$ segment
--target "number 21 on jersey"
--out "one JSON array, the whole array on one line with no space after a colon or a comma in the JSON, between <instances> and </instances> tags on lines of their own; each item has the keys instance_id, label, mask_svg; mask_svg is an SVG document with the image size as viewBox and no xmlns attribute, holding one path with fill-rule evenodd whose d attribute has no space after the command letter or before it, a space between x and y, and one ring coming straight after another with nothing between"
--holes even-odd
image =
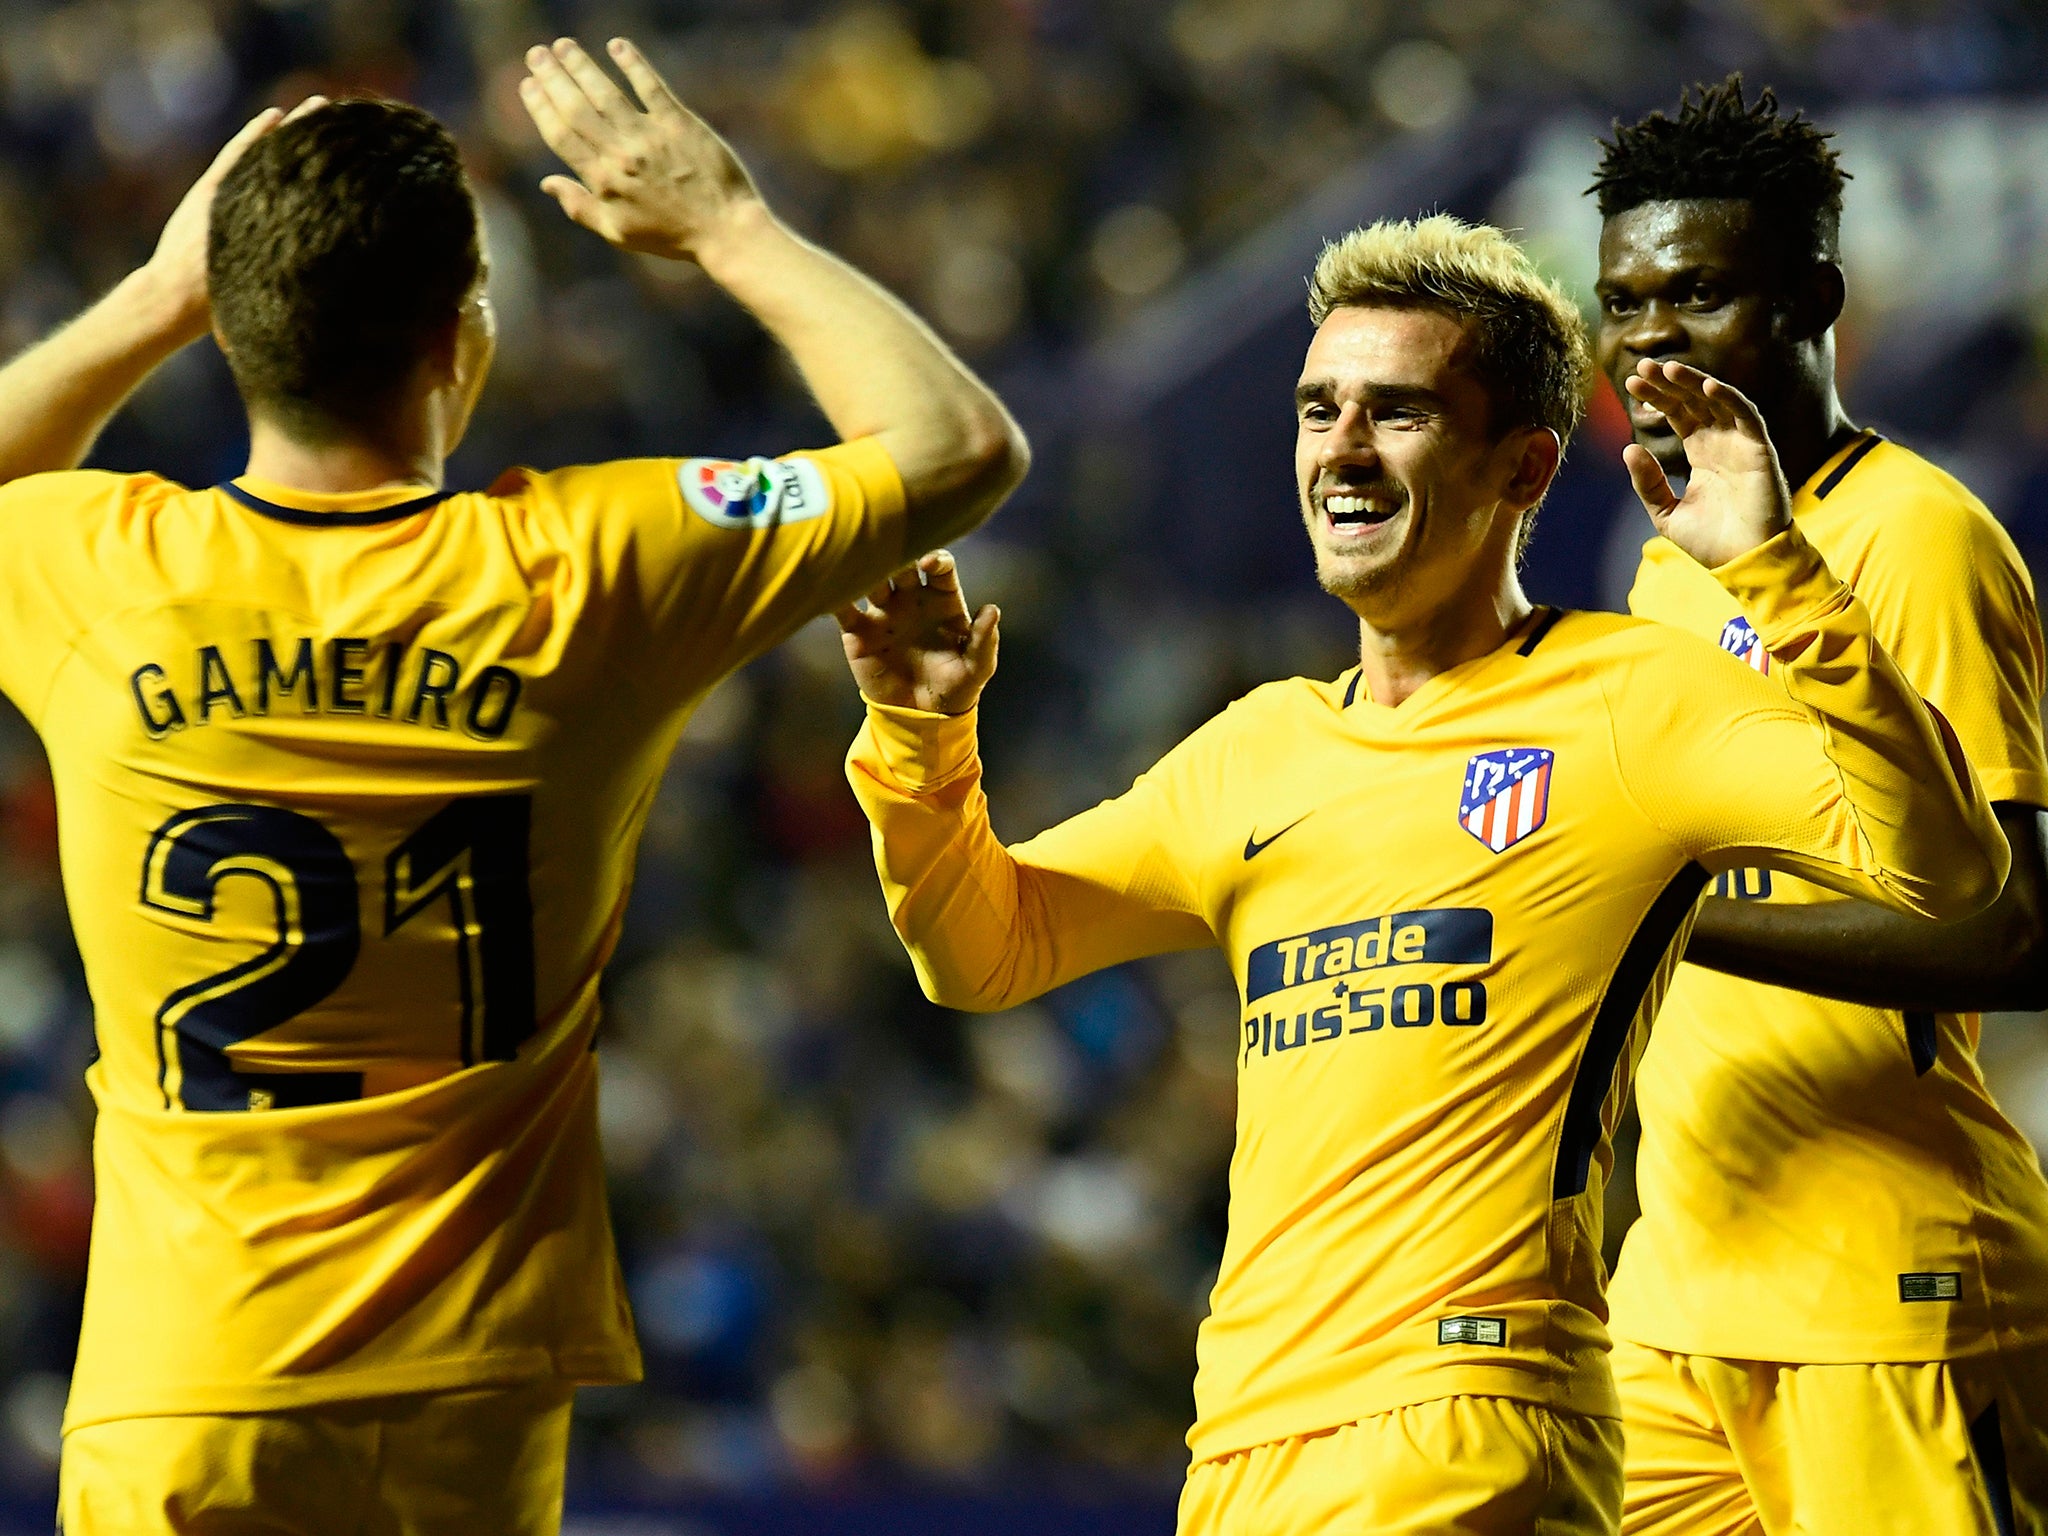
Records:
<instances>
[{"instance_id":1,"label":"number 21 on jersey","mask_svg":"<svg viewBox=\"0 0 2048 1536\"><path fill-rule=\"evenodd\" d=\"M141 900L155 909L211 923L221 882L240 876L267 886L275 935L257 955L173 991L156 1011L159 1082L166 1105L193 1111L232 1111L298 1107L360 1098L364 1081L360 1072L251 1072L234 1066L228 1048L280 1027L331 995L351 974L362 946L356 868L334 833L307 815L275 806L229 803L180 812L155 830L144 858ZM383 934L388 938L438 901L449 904L460 1007L460 1038L454 1052L464 1065L511 1059L536 1029L531 901L528 880L530 795L455 798L403 840L385 860Z\"/></svg>"}]
</instances>

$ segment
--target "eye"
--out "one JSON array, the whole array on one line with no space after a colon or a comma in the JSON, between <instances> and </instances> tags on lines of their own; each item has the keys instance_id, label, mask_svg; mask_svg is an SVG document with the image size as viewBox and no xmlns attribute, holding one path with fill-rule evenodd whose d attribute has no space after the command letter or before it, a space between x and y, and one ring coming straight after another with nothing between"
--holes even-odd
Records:
<instances>
[{"instance_id":1,"label":"eye","mask_svg":"<svg viewBox=\"0 0 2048 1536\"><path fill-rule=\"evenodd\" d=\"M1637 306L1624 295L1612 293L1602 296L1602 307L1605 314L1612 317L1624 317L1634 312Z\"/></svg>"},{"instance_id":2,"label":"eye","mask_svg":"<svg viewBox=\"0 0 2048 1536\"><path fill-rule=\"evenodd\" d=\"M1299 416L1301 421L1306 424L1322 425L1334 420L1337 414L1335 408L1325 402L1310 402L1299 407Z\"/></svg>"},{"instance_id":3,"label":"eye","mask_svg":"<svg viewBox=\"0 0 2048 1536\"><path fill-rule=\"evenodd\" d=\"M1690 293L1688 302L1695 307L1711 309L1719 306L1724 300L1724 293L1715 285L1702 283L1694 286Z\"/></svg>"}]
</instances>

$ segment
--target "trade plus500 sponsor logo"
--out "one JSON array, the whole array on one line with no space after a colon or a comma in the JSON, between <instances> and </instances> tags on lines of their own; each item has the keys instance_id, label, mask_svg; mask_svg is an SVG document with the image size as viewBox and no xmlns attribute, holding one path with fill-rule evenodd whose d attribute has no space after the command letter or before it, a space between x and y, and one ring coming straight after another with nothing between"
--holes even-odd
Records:
<instances>
[{"instance_id":1,"label":"trade plus500 sponsor logo","mask_svg":"<svg viewBox=\"0 0 2048 1536\"><path fill-rule=\"evenodd\" d=\"M1402 912L1316 930L1261 945L1247 958L1246 1003L1253 1006L1276 993L1312 986L1325 997L1302 998L1286 1011L1258 1010L1244 1021L1244 1056L1265 1055L1388 1027L1411 1028L1437 1024L1468 1026L1484 1023L1488 1010L1485 986L1478 981L1382 983L1378 971L1412 965L1481 965L1492 959L1493 917L1487 909L1440 908Z\"/></svg>"}]
</instances>

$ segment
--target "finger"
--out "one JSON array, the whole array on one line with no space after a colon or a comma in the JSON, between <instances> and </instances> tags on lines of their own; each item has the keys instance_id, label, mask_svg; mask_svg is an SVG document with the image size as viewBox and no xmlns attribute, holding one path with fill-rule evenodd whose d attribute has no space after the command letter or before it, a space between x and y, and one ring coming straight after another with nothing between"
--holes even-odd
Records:
<instances>
[{"instance_id":1,"label":"finger","mask_svg":"<svg viewBox=\"0 0 2048 1536\"><path fill-rule=\"evenodd\" d=\"M548 147L574 169L581 171L593 162L595 147L572 127L538 78L530 75L520 81L518 89L521 102Z\"/></svg>"},{"instance_id":2,"label":"finger","mask_svg":"<svg viewBox=\"0 0 2048 1536\"><path fill-rule=\"evenodd\" d=\"M1623 448L1623 458L1632 486L1649 515L1660 524L1679 503L1665 474L1653 455L1639 445L1632 443Z\"/></svg>"},{"instance_id":3,"label":"finger","mask_svg":"<svg viewBox=\"0 0 2048 1536\"><path fill-rule=\"evenodd\" d=\"M1639 373L1626 380L1630 395L1656 408L1682 437L1708 426L1710 418L1700 394L1666 378L1660 365L1646 362Z\"/></svg>"},{"instance_id":4,"label":"finger","mask_svg":"<svg viewBox=\"0 0 2048 1536\"><path fill-rule=\"evenodd\" d=\"M285 119L282 110L275 108L268 108L258 114L246 124L223 146L200 179L202 184L218 183L253 143L265 135Z\"/></svg>"},{"instance_id":5,"label":"finger","mask_svg":"<svg viewBox=\"0 0 2048 1536\"><path fill-rule=\"evenodd\" d=\"M653 67L634 43L624 38L613 38L609 45L610 55L619 66L650 115L665 117L690 115L664 79Z\"/></svg>"},{"instance_id":6,"label":"finger","mask_svg":"<svg viewBox=\"0 0 2048 1536\"><path fill-rule=\"evenodd\" d=\"M999 609L992 604L984 606L976 615L961 654L971 677L979 685L987 682L996 669L999 643Z\"/></svg>"},{"instance_id":7,"label":"finger","mask_svg":"<svg viewBox=\"0 0 2048 1536\"><path fill-rule=\"evenodd\" d=\"M307 97L285 114L282 121L288 123L296 121L329 104L329 99L323 95L315 94Z\"/></svg>"},{"instance_id":8,"label":"finger","mask_svg":"<svg viewBox=\"0 0 2048 1536\"><path fill-rule=\"evenodd\" d=\"M930 552L919 560L917 568L923 583L930 590L958 593L960 589L956 562L950 551L942 549Z\"/></svg>"},{"instance_id":9,"label":"finger","mask_svg":"<svg viewBox=\"0 0 2048 1536\"><path fill-rule=\"evenodd\" d=\"M581 88L550 49L536 46L528 51L526 58L530 79L536 83L567 130L594 148L608 140L610 136L600 116ZM561 154L562 147L549 142Z\"/></svg>"},{"instance_id":10,"label":"finger","mask_svg":"<svg viewBox=\"0 0 2048 1536\"><path fill-rule=\"evenodd\" d=\"M845 636L864 639L872 635L883 627L879 616L868 610L863 610L856 601L834 610L833 616Z\"/></svg>"},{"instance_id":11,"label":"finger","mask_svg":"<svg viewBox=\"0 0 2048 1536\"><path fill-rule=\"evenodd\" d=\"M1748 435L1764 438L1769 434L1760 412L1751 400L1739 389L1717 378L1705 375L1702 386L1703 397L1713 406L1725 425L1742 430Z\"/></svg>"},{"instance_id":12,"label":"finger","mask_svg":"<svg viewBox=\"0 0 2048 1536\"><path fill-rule=\"evenodd\" d=\"M551 174L540 182L541 190L554 199L571 221L602 236L608 235L602 201L579 181L571 177Z\"/></svg>"},{"instance_id":13,"label":"finger","mask_svg":"<svg viewBox=\"0 0 2048 1536\"><path fill-rule=\"evenodd\" d=\"M907 567L883 579L865 593L865 599L877 609L886 612L896 597L899 582L916 587L915 567Z\"/></svg>"},{"instance_id":14,"label":"finger","mask_svg":"<svg viewBox=\"0 0 2048 1536\"><path fill-rule=\"evenodd\" d=\"M640 115L637 108L573 38L563 38L556 41L551 50L601 119L613 127L622 126L627 117Z\"/></svg>"}]
</instances>

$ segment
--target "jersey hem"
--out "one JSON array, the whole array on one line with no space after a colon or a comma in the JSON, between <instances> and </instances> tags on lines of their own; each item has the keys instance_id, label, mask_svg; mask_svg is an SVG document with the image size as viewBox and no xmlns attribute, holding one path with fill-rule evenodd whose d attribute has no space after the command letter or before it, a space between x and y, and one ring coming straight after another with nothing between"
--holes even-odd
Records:
<instances>
[{"instance_id":1,"label":"jersey hem","mask_svg":"<svg viewBox=\"0 0 2048 1536\"><path fill-rule=\"evenodd\" d=\"M1613 1339L1671 1354L1723 1360L1760 1361L1797 1365L1922 1364L1980 1358L2008 1351L2048 1348L2048 1323L2030 1333L2003 1331L1987 1326L1975 1329L1950 1328L1939 1333L1885 1334L1866 1333L1801 1334L1798 1340L1769 1336L1690 1334L1682 1330L1667 1332L1654 1327L1631 1327L1611 1317L1608 1328Z\"/></svg>"},{"instance_id":2,"label":"jersey hem","mask_svg":"<svg viewBox=\"0 0 2048 1536\"><path fill-rule=\"evenodd\" d=\"M425 1360L355 1372L325 1372L313 1377L179 1386L150 1393L122 1394L122 1405L68 1405L62 1428L64 1434L93 1425L125 1419L269 1412L302 1409L357 1399L517 1385L554 1378L575 1385L611 1385L638 1382L643 1374L639 1353L608 1349L555 1351L523 1349Z\"/></svg>"},{"instance_id":3,"label":"jersey hem","mask_svg":"<svg viewBox=\"0 0 2048 1536\"><path fill-rule=\"evenodd\" d=\"M1598 1370L1580 1368L1555 1376L1508 1366L1464 1364L1439 1367L1406 1388L1328 1394L1292 1410L1270 1409L1246 1415L1237 1427L1206 1427L1199 1422L1187 1436L1192 1466L1229 1457L1260 1446L1308 1436L1415 1405L1452 1397L1494 1397L1587 1417L1619 1420L1622 1416L1621 1401L1603 1354Z\"/></svg>"}]
</instances>

